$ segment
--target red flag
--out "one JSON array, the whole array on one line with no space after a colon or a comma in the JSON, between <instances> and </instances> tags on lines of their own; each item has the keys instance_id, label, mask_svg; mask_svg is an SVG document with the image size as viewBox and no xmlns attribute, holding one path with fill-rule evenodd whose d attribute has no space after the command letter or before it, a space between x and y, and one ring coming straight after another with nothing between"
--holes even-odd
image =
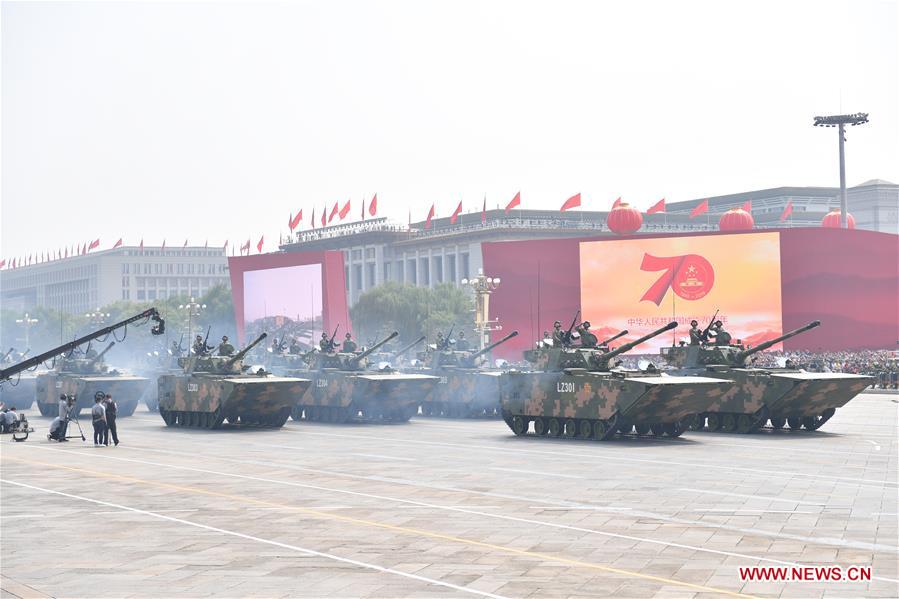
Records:
<instances>
[{"instance_id":1,"label":"red flag","mask_svg":"<svg viewBox=\"0 0 899 599\"><path fill-rule=\"evenodd\" d=\"M613 209L621 205L621 197L619 197L613 202L612 209Z\"/></svg>"},{"instance_id":2,"label":"red flag","mask_svg":"<svg viewBox=\"0 0 899 599\"><path fill-rule=\"evenodd\" d=\"M747 200L742 206L743 211L751 213L752 209L752 205L751 200Z\"/></svg>"},{"instance_id":3,"label":"red flag","mask_svg":"<svg viewBox=\"0 0 899 599\"><path fill-rule=\"evenodd\" d=\"M482 224L486 224L486 196L485 196L483 201L481 218Z\"/></svg>"},{"instance_id":4,"label":"red flag","mask_svg":"<svg viewBox=\"0 0 899 599\"><path fill-rule=\"evenodd\" d=\"M428 214L426 220L424 228L426 229L430 229L432 224L432 219L435 215L435 207L433 203Z\"/></svg>"},{"instance_id":5,"label":"red flag","mask_svg":"<svg viewBox=\"0 0 899 599\"><path fill-rule=\"evenodd\" d=\"M240 250L241 252L245 251L249 252L250 244L250 239L248 239L246 243L242 245L241 244Z\"/></svg>"},{"instance_id":6,"label":"red flag","mask_svg":"<svg viewBox=\"0 0 899 599\"><path fill-rule=\"evenodd\" d=\"M351 203L351 200L348 199L344 206L341 208L338 214L339 215L339 219L342 220L346 217L349 212Z\"/></svg>"},{"instance_id":7,"label":"red flag","mask_svg":"<svg viewBox=\"0 0 899 599\"><path fill-rule=\"evenodd\" d=\"M708 200L704 200L692 210L689 216L691 219L708 212L709 207L708 204Z\"/></svg>"},{"instance_id":8,"label":"red flag","mask_svg":"<svg viewBox=\"0 0 899 599\"><path fill-rule=\"evenodd\" d=\"M1 268L5 267L6 263L6 260L4 259L2 260L0 260L0 268Z\"/></svg>"},{"instance_id":9,"label":"red flag","mask_svg":"<svg viewBox=\"0 0 899 599\"><path fill-rule=\"evenodd\" d=\"M121 238L119 238L117 242L114 244L113 249L120 247L123 245L123 239Z\"/></svg>"},{"instance_id":10,"label":"red flag","mask_svg":"<svg viewBox=\"0 0 899 599\"><path fill-rule=\"evenodd\" d=\"M581 195L582 194L578 193L566 200L562 206L561 205L560 211L565 211L572 208L581 206Z\"/></svg>"},{"instance_id":11,"label":"red flag","mask_svg":"<svg viewBox=\"0 0 899 599\"><path fill-rule=\"evenodd\" d=\"M68 258L68 247L66 247L65 250L65 256L63 257Z\"/></svg>"},{"instance_id":12,"label":"red flag","mask_svg":"<svg viewBox=\"0 0 899 599\"><path fill-rule=\"evenodd\" d=\"M660 200L646 211L646 214L665 213L666 210L665 205L665 199L663 198Z\"/></svg>"},{"instance_id":13,"label":"red flag","mask_svg":"<svg viewBox=\"0 0 899 599\"><path fill-rule=\"evenodd\" d=\"M462 202L461 199L455 211L452 214L450 220L450 224L455 224L458 218L462 211Z\"/></svg>"},{"instance_id":14,"label":"red flag","mask_svg":"<svg viewBox=\"0 0 899 599\"><path fill-rule=\"evenodd\" d=\"M321 226L324 227L326 226L326 222L327 208L323 209L323 210L321 218ZM335 203L335 207L336 209L336 205Z\"/></svg>"},{"instance_id":15,"label":"red flag","mask_svg":"<svg viewBox=\"0 0 899 599\"><path fill-rule=\"evenodd\" d=\"M327 221L329 224L338 213L338 202L335 202L335 203L328 217L328 221Z\"/></svg>"},{"instance_id":16,"label":"red flag","mask_svg":"<svg viewBox=\"0 0 899 599\"><path fill-rule=\"evenodd\" d=\"M303 213L302 208L295 217L292 216L289 222L289 227L292 232L299 224L302 220Z\"/></svg>"},{"instance_id":17,"label":"red flag","mask_svg":"<svg viewBox=\"0 0 899 599\"><path fill-rule=\"evenodd\" d=\"M505 208L506 213L510 212L514 208L520 206L521 202L520 195L519 191L510 202L509 202Z\"/></svg>"},{"instance_id":18,"label":"red flag","mask_svg":"<svg viewBox=\"0 0 899 599\"><path fill-rule=\"evenodd\" d=\"M12 259L11 268L15 268L16 266L16 258L14 258Z\"/></svg>"},{"instance_id":19,"label":"red flag","mask_svg":"<svg viewBox=\"0 0 899 599\"><path fill-rule=\"evenodd\" d=\"M780 217L780 222L784 222L792 213L793 207L790 199L785 206L783 211Z\"/></svg>"},{"instance_id":20,"label":"red flag","mask_svg":"<svg viewBox=\"0 0 899 599\"><path fill-rule=\"evenodd\" d=\"M144 248L144 242L142 238L139 245L139 248L142 252Z\"/></svg>"},{"instance_id":21,"label":"red flag","mask_svg":"<svg viewBox=\"0 0 899 599\"><path fill-rule=\"evenodd\" d=\"M377 212L377 194L375 194L372 199L369 205L368 210L368 211L371 216L375 216Z\"/></svg>"},{"instance_id":22,"label":"red flag","mask_svg":"<svg viewBox=\"0 0 899 599\"><path fill-rule=\"evenodd\" d=\"M259 241L257 244L257 251L261 253L264 245L264 236L265 235L261 236Z\"/></svg>"},{"instance_id":23,"label":"red flag","mask_svg":"<svg viewBox=\"0 0 899 599\"><path fill-rule=\"evenodd\" d=\"M100 242L99 238L89 243L88 250L92 250L97 248L98 247L99 247Z\"/></svg>"},{"instance_id":24,"label":"red flag","mask_svg":"<svg viewBox=\"0 0 899 599\"><path fill-rule=\"evenodd\" d=\"M185 241L183 245L183 246L185 249L188 245L188 241L186 238Z\"/></svg>"}]
</instances>

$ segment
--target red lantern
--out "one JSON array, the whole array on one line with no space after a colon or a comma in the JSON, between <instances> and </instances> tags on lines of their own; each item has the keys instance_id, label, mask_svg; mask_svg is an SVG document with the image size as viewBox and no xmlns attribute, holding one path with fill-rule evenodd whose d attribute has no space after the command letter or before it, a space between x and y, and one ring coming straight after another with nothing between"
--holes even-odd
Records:
<instances>
[{"instance_id":1,"label":"red lantern","mask_svg":"<svg viewBox=\"0 0 899 599\"><path fill-rule=\"evenodd\" d=\"M841 210L835 208L825 215L821 222L822 227L831 228L841 228L840 220L841 216ZM847 213L847 229L855 229L855 221L853 216L851 213Z\"/></svg>"},{"instance_id":2,"label":"red lantern","mask_svg":"<svg viewBox=\"0 0 899 599\"><path fill-rule=\"evenodd\" d=\"M633 233L640 229L643 222L643 218L640 211L626 203L621 203L610 211L607 221L610 230L615 233L621 235Z\"/></svg>"},{"instance_id":3,"label":"red lantern","mask_svg":"<svg viewBox=\"0 0 899 599\"><path fill-rule=\"evenodd\" d=\"M725 212L721 217L719 221L719 230L724 231L734 231L751 230L754 226L754 220L751 214L741 208L734 208Z\"/></svg>"}]
</instances>

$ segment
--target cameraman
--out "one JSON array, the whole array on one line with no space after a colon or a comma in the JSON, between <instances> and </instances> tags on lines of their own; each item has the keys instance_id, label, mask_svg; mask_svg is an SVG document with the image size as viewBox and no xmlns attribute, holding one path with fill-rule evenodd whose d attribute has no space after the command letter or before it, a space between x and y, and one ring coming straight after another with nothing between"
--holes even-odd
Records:
<instances>
[{"instance_id":1,"label":"cameraman","mask_svg":"<svg viewBox=\"0 0 899 599\"><path fill-rule=\"evenodd\" d=\"M67 428L69 417L69 412L70 406L74 404L74 396L68 396L61 393L58 404L60 427L57 433L57 437L61 440L66 440Z\"/></svg>"}]
</instances>

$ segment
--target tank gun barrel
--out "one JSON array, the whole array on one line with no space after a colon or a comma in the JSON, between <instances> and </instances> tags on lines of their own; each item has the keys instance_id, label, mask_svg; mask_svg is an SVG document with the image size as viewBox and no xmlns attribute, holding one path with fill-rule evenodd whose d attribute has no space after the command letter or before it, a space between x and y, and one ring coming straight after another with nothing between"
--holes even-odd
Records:
<instances>
[{"instance_id":1,"label":"tank gun barrel","mask_svg":"<svg viewBox=\"0 0 899 599\"><path fill-rule=\"evenodd\" d=\"M95 364L99 362L105 355L110 349L116 345L116 341L112 341L108 346L101 351L98 355L91 359L91 364Z\"/></svg>"},{"instance_id":2,"label":"tank gun barrel","mask_svg":"<svg viewBox=\"0 0 899 599\"><path fill-rule=\"evenodd\" d=\"M601 356L602 360L606 361L628 351L650 339L662 334L677 327L679 325L675 320L666 325L634 341L622 345L617 348L606 353Z\"/></svg>"},{"instance_id":3,"label":"tank gun barrel","mask_svg":"<svg viewBox=\"0 0 899 599\"><path fill-rule=\"evenodd\" d=\"M800 334L820 326L821 322L816 320L801 327L786 333L780 336L760 344L749 349L744 350L734 355L734 360L740 363L744 362L746 358L754 354L765 350L776 344Z\"/></svg>"},{"instance_id":4,"label":"tank gun barrel","mask_svg":"<svg viewBox=\"0 0 899 599\"><path fill-rule=\"evenodd\" d=\"M469 357L469 360L474 360L481 356L490 351L494 348L507 341L515 337L519 334L517 330L510 333L501 339L495 342L476 352Z\"/></svg>"},{"instance_id":5,"label":"tank gun barrel","mask_svg":"<svg viewBox=\"0 0 899 599\"><path fill-rule=\"evenodd\" d=\"M629 333L629 330L625 329L613 336L608 339L603 341L598 344L600 346L606 346L613 341Z\"/></svg>"},{"instance_id":6,"label":"tank gun barrel","mask_svg":"<svg viewBox=\"0 0 899 599\"><path fill-rule=\"evenodd\" d=\"M268 337L267 333L263 332L253 341L228 359L223 365L227 368L244 358L254 347Z\"/></svg>"},{"instance_id":7,"label":"tank gun barrel","mask_svg":"<svg viewBox=\"0 0 899 599\"><path fill-rule=\"evenodd\" d=\"M407 352L426 339L426 336L423 335L413 342L404 347L393 354L392 358L397 358L401 356Z\"/></svg>"},{"instance_id":8,"label":"tank gun barrel","mask_svg":"<svg viewBox=\"0 0 899 599\"><path fill-rule=\"evenodd\" d=\"M353 358L353 360L357 363L367 357L375 351L399 335L398 331L394 331L384 339L377 343L372 346Z\"/></svg>"}]
</instances>

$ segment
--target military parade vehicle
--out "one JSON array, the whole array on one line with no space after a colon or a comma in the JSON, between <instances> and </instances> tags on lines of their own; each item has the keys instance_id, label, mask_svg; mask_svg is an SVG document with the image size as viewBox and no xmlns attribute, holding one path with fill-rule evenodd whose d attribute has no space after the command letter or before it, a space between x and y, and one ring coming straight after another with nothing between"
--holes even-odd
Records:
<instances>
[{"instance_id":1,"label":"military parade vehicle","mask_svg":"<svg viewBox=\"0 0 899 599\"><path fill-rule=\"evenodd\" d=\"M195 355L178 358L181 373L161 375L158 380L159 413L167 426L213 429L219 429L224 424L280 428L286 422L297 399L306 391L311 383L309 379L276 376L262 369L252 373L249 366L242 363L246 354L268 336L263 332L254 341L232 356Z\"/></svg>"},{"instance_id":2,"label":"military parade vehicle","mask_svg":"<svg viewBox=\"0 0 899 599\"><path fill-rule=\"evenodd\" d=\"M662 348L662 355L674 369L672 373L679 375L699 376L733 381L734 385L705 410L695 415L690 424L692 429L716 432L752 433L769 424L776 431L787 425L791 430L801 429L816 430L834 415L836 409L844 405L873 382L873 377L842 373L808 372L797 367L767 368L755 368L751 362L752 356L790 338L819 326L821 321L814 321L804 326L751 348L745 347L739 342L724 345L700 344Z\"/></svg>"},{"instance_id":3,"label":"military parade vehicle","mask_svg":"<svg viewBox=\"0 0 899 599\"><path fill-rule=\"evenodd\" d=\"M18 410L30 409L35 399L36 380L39 373L35 371L25 371L4 385L0 386L0 401L8 408L14 407ZM0 364L9 365L14 363L15 348L11 348L0 360ZM16 359L21 360L25 359L30 350L26 350Z\"/></svg>"},{"instance_id":4,"label":"military parade vehicle","mask_svg":"<svg viewBox=\"0 0 899 599\"><path fill-rule=\"evenodd\" d=\"M544 346L525 351L525 359L533 365L534 371L510 371L503 374L500 382L502 418L517 436L527 434L533 422L533 433L539 435L574 437L584 439L608 440L618 433L677 437L686 430L684 419L711 406L734 383L716 378L667 376L654 369L643 371L627 371L616 368L615 358L642 343L676 327L675 321L647 335L611 350L587 347Z\"/></svg>"},{"instance_id":5,"label":"military parade vehicle","mask_svg":"<svg viewBox=\"0 0 899 599\"><path fill-rule=\"evenodd\" d=\"M112 396L117 404L119 417L132 416L146 387L151 382L147 378L109 368L104 359L106 353L114 347L116 342L112 341L106 348L92 357L89 348L85 353L76 356L73 351L58 359L53 369L36 377L35 396L40 413L45 416L54 416L58 414L58 399L61 394L74 395L77 399L74 409L75 414L93 405L95 392L101 391Z\"/></svg>"},{"instance_id":6,"label":"military parade vehicle","mask_svg":"<svg viewBox=\"0 0 899 599\"><path fill-rule=\"evenodd\" d=\"M346 352L322 351L313 353L310 357L308 376L313 379L313 386L301 396L293 411L292 417L297 420L341 423L351 421L380 422L405 422L417 413L420 401L437 384L437 377L414 373L398 373L389 368L378 371L369 370L368 357L385 344L399 335L395 331L387 337L361 352Z\"/></svg>"},{"instance_id":7,"label":"military parade vehicle","mask_svg":"<svg viewBox=\"0 0 899 599\"><path fill-rule=\"evenodd\" d=\"M433 391L424 397L421 404L421 413L425 416L438 416L459 418L466 417L491 417L499 415L500 376L504 370L485 366L483 361L492 349L517 336L518 331L512 333L478 351L465 351L453 350L448 346L444 349L437 349L419 354L419 360L423 367L419 372L436 376L439 380Z\"/></svg>"}]
</instances>

